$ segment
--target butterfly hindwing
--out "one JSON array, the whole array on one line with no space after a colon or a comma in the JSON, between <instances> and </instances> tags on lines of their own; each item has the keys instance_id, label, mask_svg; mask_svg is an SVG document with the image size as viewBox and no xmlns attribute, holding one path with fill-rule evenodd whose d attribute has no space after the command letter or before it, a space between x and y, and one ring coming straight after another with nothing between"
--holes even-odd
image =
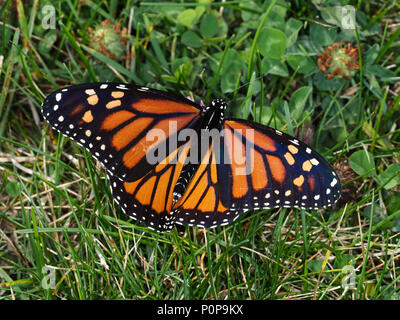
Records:
<instances>
[{"instance_id":1,"label":"butterfly hindwing","mask_svg":"<svg viewBox=\"0 0 400 320\"><path fill-rule=\"evenodd\" d=\"M205 151L200 163L197 167L185 191L179 200L175 204L173 208L173 213L175 216L175 223L183 225L195 225L206 228L223 224L233 220L234 214L229 218L230 213L229 208L223 205L221 201L223 193L228 189L223 178L218 177L219 166L217 162L217 151L213 142L212 142Z\"/></svg>"},{"instance_id":2,"label":"butterfly hindwing","mask_svg":"<svg viewBox=\"0 0 400 320\"><path fill-rule=\"evenodd\" d=\"M189 152L191 141L179 147L166 158L157 165L147 174L143 177L135 181L131 182L122 181L118 178L114 176L108 176L113 197L120 206L124 213L133 219L145 222L148 227L160 231L168 231L174 226L175 216L171 214L171 210L173 203L176 199L174 197L174 192Z\"/></svg>"},{"instance_id":3,"label":"butterfly hindwing","mask_svg":"<svg viewBox=\"0 0 400 320\"><path fill-rule=\"evenodd\" d=\"M94 83L74 86L58 90L45 99L43 104L42 112L47 121L57 130L86 148L107 170L110 175L114 175L125 181L133 181L142 177L154 167L155 163L149 162L147 157L151 148L161 140L165 142L166 154L175 151L179 144L169 144L169 140L176 141L178 133L185 128L195 128L199 121L200 106L186 99L164 92L139 86L110 83ZM165 140L159 133L164 133ZM155 133L150 137L149 132Z\"/></svg>"}]
</instances>

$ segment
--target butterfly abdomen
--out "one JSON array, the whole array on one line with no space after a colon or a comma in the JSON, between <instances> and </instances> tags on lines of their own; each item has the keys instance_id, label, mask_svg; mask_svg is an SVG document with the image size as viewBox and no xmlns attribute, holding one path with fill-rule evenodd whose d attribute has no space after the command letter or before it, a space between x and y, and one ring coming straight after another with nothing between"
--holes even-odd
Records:
<instances>
[{"instance_id":1,"label":"butterfly abdomen","mask_svg":"<svg viewBox=\"0 0 400 320\"><path fill-rule=\"evenodd\" d=\"M175 187L173 192L174 198L173 202L174 204L181 198L185 191L189 183L192 178L195 171L196 167L194 164L188 163L183 168L181 174Z\"/></svg>"}]
</instances>

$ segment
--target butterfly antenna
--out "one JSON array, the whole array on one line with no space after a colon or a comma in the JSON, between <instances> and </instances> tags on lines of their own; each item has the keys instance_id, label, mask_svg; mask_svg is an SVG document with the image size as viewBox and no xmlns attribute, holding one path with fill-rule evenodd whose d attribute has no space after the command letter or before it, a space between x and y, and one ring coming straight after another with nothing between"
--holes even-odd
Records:
<instances>
[{"instance_id":1,"label":"butterfly antenna","mask_svg":"<svg viewBox=\"0 0 400 320\"><path fill-rule=\"evenodd\" d=\"M230 98L237 95L236 94L241 88L246 87L249 85L250 81L249 81L236 88L235 89L234 91L226 93L226 97L229 98ZM259 80L265 77L267 77L269 79L271 78L270 74L266 73L254 79L254 81Z\"/></svg>"}]
</instances>

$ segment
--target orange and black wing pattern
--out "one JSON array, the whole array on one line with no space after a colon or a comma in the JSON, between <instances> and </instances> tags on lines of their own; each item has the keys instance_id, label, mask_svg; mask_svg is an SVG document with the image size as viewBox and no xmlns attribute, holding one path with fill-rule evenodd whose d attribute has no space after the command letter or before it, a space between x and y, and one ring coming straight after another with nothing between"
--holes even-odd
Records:
<instances>
[{"instance_id":1,"label":"orange and black wing pattern","mask_svg":"<svg viewBox=\"0 0 400 320\"><path fill-rule=\"evenodd\" d=\"M321 209L332 205L340 198L341 188L339 180L334 170L318 153L302 142L277 130L253 122L235 119L225 121L221 133L221 140L216 148L214 141L203 159L203 163L198 167L184 194L173 207L176 224L199 226L207 228L229 224L237 218L242 213L249 210L264 209L283 207L293 207L305 209Z\"/></svg>"},{"instance_id":2,"label":"orange and black wing pattern","mask_svg":"<svg viewBox=\"0 0 400 320\"><path fill-rule=\"evenodd\" d=\"M165 144L165 156L175 151L177 147L185 141L174 144L168 141L178 141L177 137L180 131L185 128L195 128L199 121L199 116L201 109L198 105L184 98L165 92L138 86L113 83L92 83L73 86L58 90L46 98L42 105L42 114L55 130L74 140L89 151L107 170L110 176L115 176L124 181L134 181L142 177L153 169L156 163L147 160L147 155L161 143ZM148 133L158 133L150 137Z\"/></svg>"},{"instance_id":3,"label":"orange and black wing pattern","mask_svg":"<svg viewBox=\"0 0 400 320\"><path fill-rule=\"evenodd\" d=\"M191 140L179 147L147 174L143 177L135 181L131 182L123 181L114 176L109 176L111 191L114 199L120 206L124 213L135 220L143 221L150 228L160 231L168 231L174 227L175 222L175 218L172 212L172 208L173 204L176 200L176 196L174 193L175 188L178 183L190 149Z\"/></svg>"},{"instance_id":4,"label":"orange and black wing pattern","mask_svg":"<svg viewBox=\"0 0 400 320\"><path fill-rule=\"evenodd\" d=\"M226 103L218 98L203 108L190 100L169 93L140 86L111 83L93 83L68 87L58 90L46 98L42 105L42 114L55 130L74 140L89 151L107 170L113 197L127 215L146 224L150 228L160 231L170 231L176 224L197 226L208 228L229 224L246 211L282 207L294 207L306 209L320 209L333 205L340 198L341 186L338 177L326 160L306 144L277 130L250 121L224 118ZM204 134L216 130L218 134L201 142Z\"/></svg>"}]
</instances>

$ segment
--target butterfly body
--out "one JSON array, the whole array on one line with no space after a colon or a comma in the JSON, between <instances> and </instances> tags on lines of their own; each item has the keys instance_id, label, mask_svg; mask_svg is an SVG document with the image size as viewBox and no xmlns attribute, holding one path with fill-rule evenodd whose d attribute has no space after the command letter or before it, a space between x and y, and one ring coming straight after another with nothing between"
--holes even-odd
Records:
<instances>
[{"instance_id":1,"label":"butterfly body","mask_svg":"<svg viewBox=\"0 0 400 320\"><path fill-rule=\"evenodd\" d=\"M311 148L295 138L272 128L246 120L225 118L226 103L220 99L213 100L210 105L204 108L185 98L165 92L138 86L112 83L94 83L74 86L56 91L44 100L42 112L53 128L74 140L87 149L106 169L114 199L128 216L144 222L148 227L161 231L168 231L176 224L198 226L208 228L232 223L241 213L250 210L283 207L295 207L307 209L320 209L333 205L340 197L341 188L339 179L327 161Z\"/></svg>"}]
</instances>

